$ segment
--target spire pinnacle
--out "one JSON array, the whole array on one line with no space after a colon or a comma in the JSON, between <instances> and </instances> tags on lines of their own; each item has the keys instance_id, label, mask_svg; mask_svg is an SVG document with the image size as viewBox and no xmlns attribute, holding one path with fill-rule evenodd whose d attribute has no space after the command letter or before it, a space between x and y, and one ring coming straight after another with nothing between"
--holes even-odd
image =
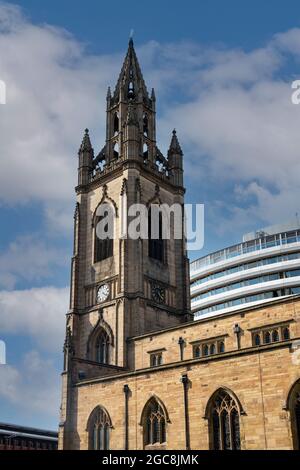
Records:
<instances>
[{"instance_id":1,"label":"spire pinnacle","mask_svg":"<svg viewBox=\"0 0 300 470\"><path fill-rule=\"evenodd\" d=\"M88 151L92 151L92 147L89 135L89 131L86 127L84 134L81 145L79 151L81 152Z\"/></svg>"},{"instance_id":2,"label":"spire pinnacle","mask_svg":"<svg viewBox=\"0 0 300 470\"><path fill-rule=\"evenodd\" d=\"M171 154L176 154L183 155L183 153L177 137L176 130L174 129L173 128L172 135L170 146L168 152L169 156Z\"/></svg>"}]
</instances>

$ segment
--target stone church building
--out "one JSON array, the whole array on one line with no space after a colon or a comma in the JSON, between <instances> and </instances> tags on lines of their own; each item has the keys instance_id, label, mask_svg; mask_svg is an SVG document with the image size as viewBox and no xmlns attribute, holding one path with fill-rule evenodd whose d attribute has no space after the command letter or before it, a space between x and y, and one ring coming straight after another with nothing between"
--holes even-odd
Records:
<instances>
[{"instance_id":1,"label":"stone church building","mask_svg":"<svg viewBox=\"0 0 300 470\"><path fill-rule=\"evenodd\" d=\"M60 449L198 449L300 449L300 297L292 296L285 300L275 299L260 305L211 318L194 321L190 313L189 284L189 268L184 237L163 239L160 228L158 238L127 238L123 236L121 213L124 205L143 204L147 207L178 204L184 205L183 168L183 153L174 130L166 158L156 144L156 99L154 91L148 93L131 39L115 90L107 92L107 109L106 142L102 150L95 156L87 129L79 150L77 199L74 221L74 249L71 267L70 309L67 316L59 442ZM95 230L103 218L98 209L104 204L112 208L114 238L99 238Z\"/></svg>"}]
</instances>

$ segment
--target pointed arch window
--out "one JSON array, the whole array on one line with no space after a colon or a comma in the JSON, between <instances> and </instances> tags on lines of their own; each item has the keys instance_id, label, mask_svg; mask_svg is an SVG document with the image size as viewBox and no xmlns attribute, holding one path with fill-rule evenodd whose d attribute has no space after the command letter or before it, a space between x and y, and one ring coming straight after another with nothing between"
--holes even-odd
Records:
<instances>
[{"instance_id":1,"label":"pointed arch window","mask_svg":"<svg viewBox=\"0 0 300 470\"><path fill-rule=\"evenodd\" d=\"M257 332L257 334L255 334L254 338L254 342L255 346L260 346L261 342L260 336Z\"/></svg>"},{"instance_id":2,"label":"pointed arch window","mask_svg":"<svg viewBox=\"0 0 300 470\"><path fill-rule=\"evenodd\" d=\"M149 128L148 115L145 113L143 117L143 132L144 136L146 136L147 137L149 133Z\"/></svg>"},{"instance_id":3,"label":"pointed arch window","mask_svg":"<svg viewBox=\"0 0 300 470\"><path fill-rule=\"evenodd\" d=\"M273 330L272 335L272 342L278 342L279 340L279 335L278 330Z\"/></svg>"},{"instance_id":4,"label":"pointed arch window","mask_svg":"<svg viewBox=\"0 0 300 470\"><path fill-rule=\"evenodd\" d=\"M118 113L116 113L114 114L114 118L113 125L114 135L117 135L119 132L119 118Z\"/></svg>"},{"instance_id":5,"label":"pointed arch window","mask_svg":"<svg viewBox=\"0 0 300 470\"><path fill-rule=\"evenodd\" d=\"M214 394L209 403L209 411L208 420L209 418L210 446L212 450L238 450L241 448L240 439L240 412L238 403L229 393L222 389Z\"/></svg>"},{"instance_id":6,"label":"pointed arch window","mask_svg":"<svg viewBox=\"0 0 300 470\"><path fill-rule=\"evenodd\" d=\"M89 450L109 450L110 442L110 430L112 426L110 418L106 410L101 407L97 407L92 413L90 417L88 426L89 436Z\"/></svg>"},{"instance_id":7,"label":"pointed arch window","mask_svg":"<svg viewBox=\"0 0 300 470\"><path fill-rule=\"evenodd\" d=\"M194 352L193 356L194 358L198 358L202 355L201 354L200 346L195 346L193 350L193 354Z\"/></svg>"},{"instance_id":8,"label":"pointed arch window","mask_svg":"<svg viewBox=\"0 0 300 470\"><path fill-rule=\"evenodd\" d=\"M283 339L285 340L289 340L290 338L290 336L289 327L285 327L283 330Z\"/></svg>"},{"instance_id":9,"label":"pointed arch window","mask_svg":"<svg viewBox=\"0 0 300 470\"><path fill-rule=\"evenodd\" d=\"M159 261L164 262L164 241L162 235L162 215L161 211L157 210L152 210L152 204L148 211L148 251L149 257L155 259ZM155 225L159 225L156 228Z\"/></svg>"},{"instance_id":10,"label":"pointed arch window","mask_svg":"<svg viewBox=\"0 0 300 470\"><path fill-rule=\"evenodd\" d=\"M143 145L143 159L145 163L147 161L149 156L149 151L148 146L145 142Z\"/></svg>"},{"instance_id":11,"label":"pointed arch window","mask_svg":"<svg viewBox=\"0 0 300 470\"><path fill-rule=\"evenodd\" d=\"M109 364L110 357L110 340L109 336L104 329L101 329L101 330L96 341L96 361L103 364Z\"/></svg>"},{"instance_id":12,"label":"pointed arch window","mask_svg":"<svg viewBox=\"0 0 300 470\"><path fill-rule=\"evenodd\" d=\"M103 215L96 217L95 222L95 232L94 236L95 240L94 255L94 263L99 262L113 256L113 244L114 224L114 220L113 213L109 213L112 211L104 210ZM103 235L101 230L100 236L97 228L98 224L102 222L105 218L105 222L106 222L103 228Z\"/></svg>"},{"instance_id":13,"label":"pointed arch window","mask_svg":"<svg viewBox=\"0 0 300 470\"><path fill-rule=\"evenodd\" d=\"M144 433L144 446L149 446L153 445L162 444L166 442L166 421L167 419L164 411L162 407L156 398L152 398L148 403L144 412L143 435Z\"/></svg>"},{"instance_id":14,"label":"pointed arch window","mask_svg":"<svg viewBox=\"0 0 300 470\"><path fill-rule=\"evenodd\" d=\"M115 142L113 149L113 157L117 159L119 156L119 143L117 142Z\"/></svg>"},{"instance_id":15,"label":"pointed arch window","mask_svg":"<svg viewBox=\"0 0 300 470\"><path fill-rule=\"evenodd\" d=\"M271 337L270 332L266 331L268 332L265 332L264 339L265 343L267 344L271 342Z\"/></svg>"}]
</instances>

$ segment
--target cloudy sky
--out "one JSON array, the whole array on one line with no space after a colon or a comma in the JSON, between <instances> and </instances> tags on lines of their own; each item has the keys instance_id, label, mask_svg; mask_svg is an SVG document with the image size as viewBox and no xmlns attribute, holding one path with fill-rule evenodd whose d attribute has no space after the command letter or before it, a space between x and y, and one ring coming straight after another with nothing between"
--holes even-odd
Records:
<instances>
[{"instance_id":1,"label":"cloudy sky","mask_svg":"<svg viewBox=\"0 0 300 470\"><path fill-rule=\"evenodd\" d=\"M73 189L76 183L77 152L85 127L89 128L95 150L102 148L105 132L105 98L107 85L114 86L126 51L129 32L133 28L136 49L148 88L155 87L158 107L157 126L159 146L164 153L169 143L171 131L175 126L185 154L185 180L188 202L205 203L205 245L203 251L190 254L192 259L208 252L239 241L244 232L292 219L299 210L300 140L300 107L291 103L291 82L300 78L300 4L296 1L249 2L205 0L132 2L88 0L84 2L27 0L19 3L0 2L0 77L7 85L7 103L0 106L0 337L7 345L7 366L0 366L0 421L51 428L57 428L60 391L60 377L65 316L67 308L73 214L75 202Z\"/></svg>"}]
</instances>

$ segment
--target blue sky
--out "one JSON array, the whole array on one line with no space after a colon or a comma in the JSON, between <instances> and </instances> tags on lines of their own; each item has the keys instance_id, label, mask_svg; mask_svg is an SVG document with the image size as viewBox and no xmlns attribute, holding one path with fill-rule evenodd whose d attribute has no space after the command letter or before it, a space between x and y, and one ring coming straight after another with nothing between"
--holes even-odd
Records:
<instances>
[{"instance_id":1,"label":"blue sky","mask_svg":"<svg viewBox=\"0 0 300 470\"><path fill-rule=\"evenodd\" d=\"M97 151L103 145L105 126L105 93L108 85L114 86L126 51L129 32L133 29L136 49L148 88L155 86L158 106L157 125L159 147L165 153L174 126L185 154L185 180L188 202L205 203L205 245L200 253L191 253L191 258L239 241L244 232L293 218L299 209L300 137L299 129L300 107L291 103L291 82L300 78L300 4L295 1L244 2L229 0L125 2L91 1L84 2L28 0L24 2L0 2L0 78L7 83L7 105L0 105L0 213L1 217L0 250L0 337L7 343L7 366L0 366L0 421L55 428L58 421L64 318L67 308L70 258L72 245L72 227L75 198L73 188L76 184L77 152L85 126L89 127L93 145Z\"/></svg>"}]
</instances>

